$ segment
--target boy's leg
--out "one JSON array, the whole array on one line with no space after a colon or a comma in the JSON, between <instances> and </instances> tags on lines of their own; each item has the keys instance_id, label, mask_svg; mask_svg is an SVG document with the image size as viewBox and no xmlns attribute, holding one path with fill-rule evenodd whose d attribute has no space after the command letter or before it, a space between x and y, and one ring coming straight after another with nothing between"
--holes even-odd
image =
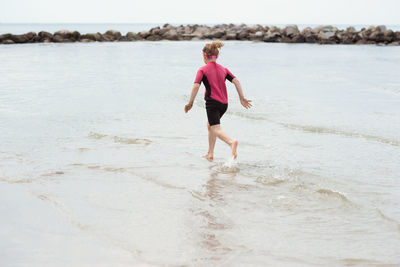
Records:
<instances>
[{"instance_id":1,"label":"boy's leg","mask_svg":"<svg viewBox=\"0 0 400 267\"><path fill-rule=\"evenodd\" d=\"M210 127L211 130L214 134L216 136L226 143L230 146L232 150L232 154L236 159L237 155L237 149L238 141L230 137L221 129L220 124L216 125L214 125Z\"/></svg>"},{"instance_id":2,"label":"boy's leg","mask_svg":"<svg viewBox=\"0 0 400 267\"><path fill-rule=\"evenodd\" d=\"M209 148L207 154L203 155L203 157L207 158L212 160L213 158L213 154L216 141L216 136L214 132L212 132L210 127L209 122L207 122L208 134Z\"/></svg>"},{"instance_id":3,"label":"boy's leg","mask_svg":"<svg viewBox=\"0 0 400 267\"><path fill-rule=\"evenodd\" d=\"M212 131L211 130L211 125L210 127L209 122L207 122L208 132L209 143L209 147L208 154L212 156L213 156L213 154L215 146L216 140L216 136L214 132Z\"/></svg>"}]
</instances>

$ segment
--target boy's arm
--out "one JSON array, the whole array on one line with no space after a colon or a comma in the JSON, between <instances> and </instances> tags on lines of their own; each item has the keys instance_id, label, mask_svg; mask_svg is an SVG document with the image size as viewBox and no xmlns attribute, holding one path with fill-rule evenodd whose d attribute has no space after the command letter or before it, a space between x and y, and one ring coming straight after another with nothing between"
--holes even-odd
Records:
<instances>
[{"instance_id":1,"label":"boy's arm","mask_svg":"<svg viewBox=\"0 0 400 267\"><path fill-rule=\"evenodd\" d=\"M193 87L192 88L190 99L188 104L186 104L184 109L186 114L192 107L195 99L195 98L200 87L200 84L198 83L194 83Z\"/></svg>"},{"instance_id":2,"label":"boy's arm","mask_svg":"<svg viewBox=\"0 0 400 267\"><path fill-rule=\"evenodd\" d=\"M245 98L244 99L243 91L240 83L238 79L236 78L235 77L232 81L232 82L235 86L240 99L240 101L243 107L245 107L247 109L251 107L253 105L250 102L252 101Z\"/></svg>"}]
</instances>

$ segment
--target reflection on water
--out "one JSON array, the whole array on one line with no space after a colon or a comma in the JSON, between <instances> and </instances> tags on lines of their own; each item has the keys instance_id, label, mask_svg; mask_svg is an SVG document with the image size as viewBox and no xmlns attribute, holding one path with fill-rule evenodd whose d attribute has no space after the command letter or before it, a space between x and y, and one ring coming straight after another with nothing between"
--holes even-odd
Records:
<instances>
[{"instance_id":1,"label":"reflection on water","mask_svg":"<svg viewBox=\"0 0 400 267\"><path fill-rule=\"evenodd\" d=\"M214 161L210 162L199 157L208 146L204 102L200 95L190 113L183 113L195 72L203 62L194 51L200 51L204 42L139 42L127 43L23 45L0 47L0 165L0 212L3 216L0 225L0 256L2 265L54 266L62 262L74 265L130 266L134 265L203 266L360 265L398 265L400 241L399 185L400 159L400 99L397 93L400 54L397 47L355 46L323 46L227 42L220 60L239 77L249 98L253 100L254 108L246 111L241 107L233 88L228 84L230 104L221 126L239 141L237 161L229 158L229 147L217 141Z\"/></svg>"}]
</instances>

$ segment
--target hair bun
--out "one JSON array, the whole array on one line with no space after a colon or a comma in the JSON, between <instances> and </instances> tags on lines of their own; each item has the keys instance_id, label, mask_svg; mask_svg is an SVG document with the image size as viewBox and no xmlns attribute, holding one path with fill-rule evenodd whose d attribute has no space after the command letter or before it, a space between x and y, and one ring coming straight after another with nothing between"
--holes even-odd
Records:
<instances>
[{"instance_id":1,"label":"hair bun","mask_svg":"<svg viewBox=\"0 0 400 267\"><path fill-rule=\"evenodd\" d=\"M223 45L225 44L220 41L214 41L211 43L211 47L213 47L218 48L216 49L223 47L221 46L225 46Z\"/></svg>"},{"instance_id":2,"label":"hair bun","mask_svg":"<svg viewBox=\"0 0 400 267\"><path fill-rule=\"evenodd\" d=\"M214 42L205 45L203 49L203 52L208 55L211 56L218 56L219 52L219 48L221 48L225 44L220 41L212 41Z\"/></svg>"}]
</instances>

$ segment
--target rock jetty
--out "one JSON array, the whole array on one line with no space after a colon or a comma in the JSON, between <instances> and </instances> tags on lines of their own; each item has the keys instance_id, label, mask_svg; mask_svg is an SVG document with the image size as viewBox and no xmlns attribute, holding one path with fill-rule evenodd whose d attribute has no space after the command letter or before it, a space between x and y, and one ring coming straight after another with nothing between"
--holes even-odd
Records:
<instances>
[{"instance_id":1,"label":"rock jetty","mask_svg":"<svg viewBox=\"0 0 400 267\"><path fill-rule=\"evenodd\" d=\"M4 34L0 35L0 44L39 43L46 43L53 42L57 43L76 42L85 42L150 41L171 40L175 41L184 40L202 40L206 39L215 40L242 40L266 42L289 43L306 43L329 44L367 44L390 45L400 45L400 32L387 29L386 26L371 26L357 31L353 26L346 29L339 29L333 26L320 26L313 28L308 27L301 30L295 25L289 25L281 28L274 26L264 26L260 25L248 26L244 24L239 25L231 24L224 24L212 26L198 25L185 25L175 26L166 24L161 27L155 27L147 31L135 32L129 32L123 36L119 31L111 30L104 33L92 33L82 34L76 31L60 30L53 34L48 32L42 31L38 33L32 32L18 35L10 34Z\"/></svg>"}]
</instances>

